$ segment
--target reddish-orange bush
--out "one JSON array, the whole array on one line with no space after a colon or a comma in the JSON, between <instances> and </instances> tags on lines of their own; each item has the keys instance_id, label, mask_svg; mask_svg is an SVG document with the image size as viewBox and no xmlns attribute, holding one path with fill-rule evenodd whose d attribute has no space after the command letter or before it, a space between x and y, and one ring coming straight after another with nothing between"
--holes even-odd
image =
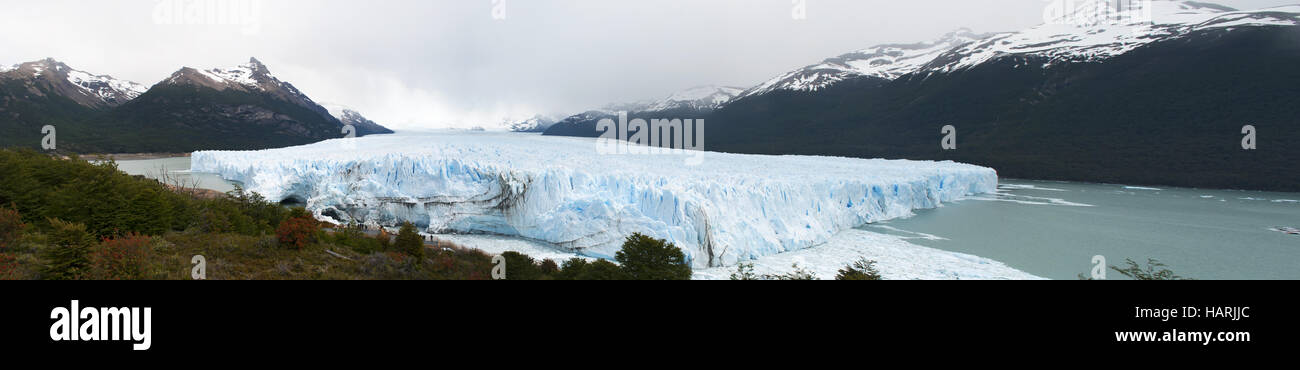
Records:
<instances>
[{"instance_id":1,"label":"reddish-orange bush","mask_svg":"<svg viewBox=\"0 0 1300 370\"><path fill-rule=\"evenodd\" d=\"M19 212L15 209L4 207L0 207L0 251L2 251L16 242L21 235L25 226L22 222Z\"/></svg>"},{"instance_id":2,"label":"reddish-orange bush","mask_svg":"<svg viewBox=\"0 0 1300 370\"><path fill-rule=\"evenodd\" d=\"M151 238L142 234L130 233L126 235L103 239L100 243L90 254L90 266L87 273L83 278L95 280L139 280L148 279L148 265L153 255Z\"/></svg>"},{"instance_id":3,"label":"reddish-orange bush","mask_svg":"<svg viewBox=\"0 0 1300 370\"><path fill-rule=\"evenodd\" d=\"M13 280L17 279L17 262L15 261L15 257L9 255L5 253L0 252L0 280Z\"/></svg>"},{"instance_id":4,"label":"reddish-orange bush","mask_svg":"<svg viewBox=\"0 0 1300 370\"><path fill-rule=\"evenodd\" d=\"M280 246L285 248L302 249L315 241L314 239L318 229L318 224L315 220L304 217L294 217L286 220L281 223L277 230L277 235Z\"/></svg>"}]
</instances>

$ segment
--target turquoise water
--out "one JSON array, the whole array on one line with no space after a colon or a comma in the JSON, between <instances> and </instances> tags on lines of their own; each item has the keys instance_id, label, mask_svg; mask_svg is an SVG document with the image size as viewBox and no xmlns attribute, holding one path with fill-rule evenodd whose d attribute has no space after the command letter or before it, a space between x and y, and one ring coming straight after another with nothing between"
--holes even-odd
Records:
<instances>
[{"instance_id":1,"label":"turquoise water","mask_svg":"<svg viewBox=\"0 0 1300 370\"><path fill-rule=\"evenodd\" d=\"M161 180L165 175L180 180L187 184L194 184L200 188L226 192L234 190L234 183L225 180L214 174L189 172L191 164L189 156L157 159L117 161L119 170L131 175L138 175Z\"/></svg>"},{"instance_id":2,"label":"turquoise water","mask_svg":"<svg viewBox=\"0 0 1300 370\"><path fill-rule=\"evenodd\" d=\"M1158 259L1179 275L1199 279L1300 279L1300 235L1290 235L1273 229L1279 227L1300 227L1300 193L1129 187L1121 185L1053 182L1004 179L997 195L989 195L946 205L940 209L919 211L915 217L866 226L862 229L910 237L909 242L930 247L987 257L1032 274L1055 279L1076 279L1078 274L1091 272L1093 255L1103 255L1109 265L1121 265L1127 257L1144 264L1148 258ZM1120 277L1111 270L1107 278Z\"/></svg>"}]
</instances>

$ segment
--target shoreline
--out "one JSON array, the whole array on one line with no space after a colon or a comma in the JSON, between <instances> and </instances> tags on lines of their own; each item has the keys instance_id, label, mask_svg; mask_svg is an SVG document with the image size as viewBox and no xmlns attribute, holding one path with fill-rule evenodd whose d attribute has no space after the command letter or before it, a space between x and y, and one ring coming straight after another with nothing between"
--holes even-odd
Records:
<instances>
[{"instance_id":1,"label":"shoreline","mask_svg":"<svg viewBox=\"0 0 1300 370\"><path fill-rule=\"evenodd\" d=\"M82 154L81 157L86 158L101 158L112 159L115 161L123 161L146 160L160 159L175 158L190 157L192 153L114 153L102 154Z\"/></svg>"}]
</instances>

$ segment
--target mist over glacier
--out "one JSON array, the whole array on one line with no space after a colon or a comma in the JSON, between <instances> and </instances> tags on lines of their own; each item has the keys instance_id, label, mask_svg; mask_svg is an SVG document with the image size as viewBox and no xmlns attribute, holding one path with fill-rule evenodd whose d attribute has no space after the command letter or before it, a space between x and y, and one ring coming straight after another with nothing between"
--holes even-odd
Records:
<instances>
[{"instance_id":1,"label":"mist over glacier","mask_svg":"<svg viewBox=\"0 0 1300 370\"><path fill-rule=\"evenodd\" d=\"M732 266L736 263L825 244L839 232L862 225L911 215L913 210L931 208L972 195L995 192L999 180L995 170L961 163L803 156L770 156L699 152L686 155L598 154L597 140L508 133L447 131L332 140L298 147L258 151L205 151L192 154L192 171L215 173L243 184L246 189L277 201L286 199L304 202L318 217L388 227L408 220L430 233L492 234L520 237L549 243L565 250L592 257L612 258L627 235L638 232L674 243L682 249L694 268Z\"/></svg>"}]
</instances>

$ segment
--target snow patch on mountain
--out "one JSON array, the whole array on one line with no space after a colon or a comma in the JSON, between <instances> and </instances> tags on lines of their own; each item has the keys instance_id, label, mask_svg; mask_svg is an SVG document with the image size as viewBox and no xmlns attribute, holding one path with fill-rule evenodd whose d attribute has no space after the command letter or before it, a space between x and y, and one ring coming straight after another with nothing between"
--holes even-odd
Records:
<instances>
[{"instance_id":1,"label":"snow patch on mountain","mask_svg":"<svg viewBox=\"0 0 1300 370\"><path fill-rule=\"evenodd\" d=\"M643 107L638 111L663 111L677 109L710 110L718 108L732 100L745 90L741 88L706 85L700 86L677 92L667 98Z\"/></svg>"},{"instance_id":2,"label":"snow patch on mountain","mask_svg":"<svg viewBox=\"0 0 1300 370\"><path fill-rule=\"evenodd\" d=\"M627 235L636 232L667 240L682 248L694 267L726 266L764 256L804 249L826 243L835 233L873 222L908 216L916 209L931 208L975 194L995 192L998 180L993 169L958 163L800 156L764 156L701 152L702 164L688 167L680 156L596 155L596 140L506 133L456 131L421 135L391 135L329 141L293 148L237 152L196 151L192 158L194 171L216 173L272 200L300 199L319 216L362 223L391 226L408 220L434 233L477 233L516 236L542 241L591 257L611 258Z\"/></svg>"},{"instance_id":3,"label":"snow patch on mountain","mask_svg":"<svg viewBox=\"0 0 1300 370\"><path fill-rule=\"evenodd\" d=\"M147 87L134 82L118 79L105 75L98 75L75 69L62 62L50 58L8 66L0 66L0 72L5 74L2 78L21 79L31 82L46 81L56 94L62 95L84 105L97 107L116 106L136 98L147 90Z\"/></svg>"},{"instance_id":4,"label":"snow patch on mountain","mask_svg":"<svg viewBox=\"0 0 1300 370\"><path fill-rule=\"evenodd\" d=\"M147 91L148 87L134 82L116 79L105 75L94 75L83 71L75 70L68 70L68 81L80 87L89 93L107 101L118 98L124 98L125 102L136 98Z\"/></svg>"},{"instance_id":5,"label":"snow patch on mountain","mask_svg":"<svg viewBox=\"0 0 1300 370\"><path fill-rule=\"evenodd\" d=\"M900 76L915 72L919 70L942 54L956 47L986 37L964 28L947 34L935 41L911 44L888 44L875 46L846 54L778 76L750 89L739 96L737 100L747 97L761 95L780 90L795 91L817 91L847 79L868 76L892 80Z\"/></svg>"},{"instance_id":6,"label":"snow patch on mountain","mask_svg":"<svg viewBox=\"0 0 1300 370\"><path fill-rule=\"evenodd\" d=\"M1218 5L1186 1L1135 2L1146 6L1141 8L1116 10L1105 8L1099 9L1090 2L1081 2L1077 9L1064 9L1061 16L1042 25L1018 32L998 34L955 49L937 60L943 61L926 67L929 71L948 72L970 68L1006 55L1022 55L1044 57L1048 59L1047 65L1069 62L1094 62L1124 54L1150 43L1181 37L1198 31L1239 27L1280 26L1292 26L1300 24L1300 5L1287 6L1247 11L1238 11Z\"/></svg>"}]
</instances>

